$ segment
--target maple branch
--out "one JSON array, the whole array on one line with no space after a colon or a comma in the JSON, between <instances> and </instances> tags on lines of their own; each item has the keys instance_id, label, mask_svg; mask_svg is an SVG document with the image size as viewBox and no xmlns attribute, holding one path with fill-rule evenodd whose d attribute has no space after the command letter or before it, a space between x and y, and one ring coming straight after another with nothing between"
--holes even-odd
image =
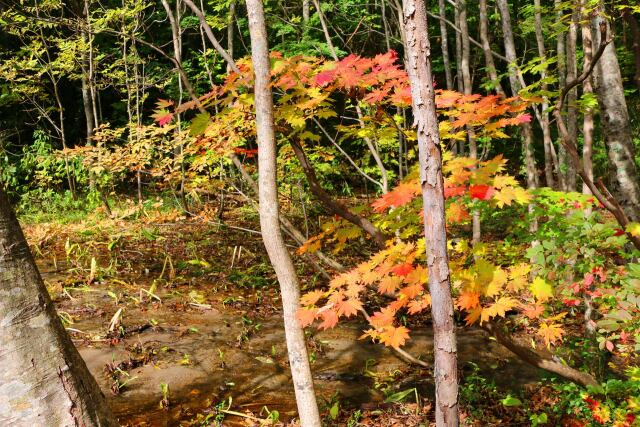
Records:
<instances>
[{"instance_id":1,"label":"maple branch","mask_svg":"<svg viewBox=\"0 0 640 427\"><path fill-rule=\"evenodd\" d=\"M207 21L205 16L201 10L194 4L192 0L183 0L191 10L195 13L199 20L201 26L205 31L208 38L216 50L229 65L232 71L238 74L241 74L234 60L224 48L223 48L215 37L211 28Z\"/></svg>"},{"instance_id":2,"label":"maple branch","mask_svg":"<svg viewBox=\"0 0 640 427\"><path fill-rule=\"evenodd\" d=\"M577 384L584 386L597 386L598 382L591 374L577 370L569 366L545 357L528 346L518 342L512 337L506 335L498 325L492 322L486 322L480 327L491 335L501 344L524 361L534 366L556 374Z\"/></svg>"},{"instance_id":3,"label":"maple branch","mask_svg":"<svg viewBox=\"0 0 640 427\"><path fill-rule=\"evenodd\" d=\"M236 154L232 153L229 157L238 170L245 181L255 194L258 194L258 186L254 179L248 172ZM307 240L303 234L287 219L283 215L279 215L279 217L282 227L288 235L289 234L300 246ZM315 256L328 266L337 271L345 271L345 267L338 262L329 257L320 251L316 251ZM243 196L255 206L256 202L251 198L241 193Z\"/></svg>"},{"instance_id":4,"label":"maple branch","mask_svg":"<svg viewBox=\"0 0 640 427\"><path fill-rule=\"evenodd\" d=\"M313 116L312 119L328 139L347 159L352 166L354 166L359 173L368 180L378 186L382 189L384 189L384 185L370 176L356 164L354 160L350 157L327 131L318 120Z\"/></svg>"},{"instance_id":5,"label":"maple branch","mask_svg":"<svg viewBox=\"0 0 640 427\"><path fill-rule=\"evenodd\" d=\"M385 249L387 237L367 219L350 211L348 207L333 199L322 187L318 181L314 168L310 163L300 143L294 140L290 140L290 144L300 164L309 184L311 191L326 209L357 226L372 237L376 243L379 249Z\"/></svg>"},{"instance_id":6,"label":"maple branch","mask_svg":"<svg viewBox=\"0 0 640 427\"><path fill-rule=\"evenodd\" d=\"M418 365L427 368L432 368L428 363L421 360L412 355L404 350L400 348L392 347L393 351L394 351L400 355L402 359L411 364ZM364 308L360 308L360 311L368 322L370 321L370 317Z\"/></svg>"}]
</instances>

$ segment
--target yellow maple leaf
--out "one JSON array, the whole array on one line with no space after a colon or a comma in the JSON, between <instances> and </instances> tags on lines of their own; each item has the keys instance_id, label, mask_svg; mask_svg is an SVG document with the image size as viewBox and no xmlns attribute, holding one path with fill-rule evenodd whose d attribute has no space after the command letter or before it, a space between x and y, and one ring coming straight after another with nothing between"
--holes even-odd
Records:
<instances>
[{"instance_id":1,"label":"yellow maple leaf","mask_svg":"<svg viewBox=\"0 0 640 427\"><path fill-rule=\"evenodd\" d=\"M485 296L492 297L498 294L503 288L507 281L507 274L504 270L499 267L495 267L493 274L493 278L486 287L484 293Z\"/></svg>"},{"instance_id":2,"label":"yellow maple leaf","mask_svg":"<svg viewBox=\"0 0 640 427\"><path fill-rule=\"evenodd\" d=\"M496 201L496 205L500 208L503 208L505 205L510 206L513 201L517 198L516 188L508 186L503 188L499 191L498 191L493 195L493 199Z\"/></svg>"},{"instance_id":3,"label":"yellow maple leaf","mask_svg":"<svg viewBox=\"0 0 640 427\"><path fill-rule=\"evenodd\" d=\"M547 281L540 277L536 277L533 281L530 286L530 290L532 294L538 301L543 302L547 300L553 296L553 289L551 285Z\"/></svg>"},{"instance_id":4,"label":"yellow maple leaf","mask_svg":"<svg viewBox=\"0 0 640 427\"><path fill-rule=\"evenodd\" d=\"M506 312L519 305L515 299L508 297L501 297L491 305L487 307L483 308L481 315L481 324L489 320L494 317L505 317Z\"/></svg>"},{"instance_id":5,"label":"yellow maple leaf","mask_svg":"<svg viewBox=\"0 0 640 427\"><path fill-rule=\"evenodd\" d=\"M300 298L300 305L305 306L309 306L313 305L321 298L325 296L325 292L324 291L316 290L317 291L312 291L307 293Z\"/></svg>"},{"instance_id":6,"label":"yellow maple leaf","mask_svg":"<svg viewBox=\"0 0 640 427\"><path fill-rule=\"evenodd\" d=\"M627 224L626 231L629 233L633 236L640 237L640 223L634 222Z\"/></svg>"},{"instance_id":7,"label":"yellow maple leaf","mask_svg":"<svg viewBox=\"0 0 640 427\"><path fill-rule=\"evenodd\" d=\"M546 323L542 323L537 333L543 340L548 348L552 344L558 341L561 341L564 334L564 331L560 325L552 323L550 324Z\"/></svg>"},{"instance_id":8,"label":"yellow maple leaf","mask_svg":"<svg viewBox=\"0 0 640 427\"><path fill-rule=\"evenodd\" d=\"M501 189L508 186L514 187L518 186L518 183L515 178L509 175L495 175L493 183L493 187L497 189Z\"/></svg>"},{"instance_id":9,"label":"yellow maple leaf","mask_svg":"<svg viewBox=\"0 0 640 427\"><path fill-rule=\"evenodd\" d=\"M530 264L521 263L513 266L509 269L509 276L510 280L506 288L511 291L518 292L526 286L528 282L527 278L531 268Z\"/></svg>"}]
</instances>

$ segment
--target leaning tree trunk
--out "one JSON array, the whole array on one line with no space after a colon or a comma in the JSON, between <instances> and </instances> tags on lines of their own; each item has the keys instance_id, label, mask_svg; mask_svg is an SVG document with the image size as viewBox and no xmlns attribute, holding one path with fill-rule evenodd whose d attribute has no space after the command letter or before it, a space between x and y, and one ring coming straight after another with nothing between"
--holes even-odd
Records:
<instances>
[{"instance_id":1,"label":"leaning tree trunk","mask_svg":"<svg viewBox=\"0 0 640 427\"><path fill-rule=\"evenodd\" d=\"M247 5L252 52L252 58L255 76L254 91L258 147L259 201L260 224L265 247L280 284L286 340L291 371L299 416L303 427L320 427L321 423L317 405L303 330L296 318L296 313L299 308L299 284L295 268L286 247L280 228L277 185L276 180L276 146L274 128L272 92L270 86L270 64L262 0L247 0Z\"/></svg>"},{"instance_id":2,"label":"leaning tree trunk","mask_svg":"<svg viewBox=\"0 0 640 427\"><path fill-rule=\"evenodd\" d=\"M608 155L615 181L613 189L620 203L631 221L640 221L640 179L634 161L635 157L634 146L629 118L620 69L613 40L607 46L596 67L597 75L597 91L603 130L608 151ZM606 37L610 30L609 22L604 18L604 9L601 5L599 13L594 20L595 27L600 29L600 32L596 32L596 45L600 44L600 38ZM607 33L603 37L602 32Z\"/></svg>"},{"instance_id":3,"label":"leaning tree trunk","mask_svg":"<svg viewBox=\"0 0 640 427\"><path fill-rule=\"evenodd\" d=\"M0 425L46 426L118 426L117 422L111 413L99 388L58 318L46 288L41 278L21 229L4 191L0 188L0 384L0 393L3 401L0 405Z\"/></svg>"},{"instance_id":4,"label":"leaning tree trunk","mask_svg":"<svg viewBox=\"0 0 640 427\"><path fill-rule=\"evenodd\" d=\"M436 426L441 427L458 426L458 397L457 352L446 238L444 191L441 151L433 85L425 3L421 0L403 0L403 8L406 38L405 51L408 75L410 80L414 115L414 123L417 128L421 185L423 198L427 264L429 275L429 288L432 300L432 313L434 333L434 352L435 362L434 371L436 391Z\"/></svg>"}]
</instances>

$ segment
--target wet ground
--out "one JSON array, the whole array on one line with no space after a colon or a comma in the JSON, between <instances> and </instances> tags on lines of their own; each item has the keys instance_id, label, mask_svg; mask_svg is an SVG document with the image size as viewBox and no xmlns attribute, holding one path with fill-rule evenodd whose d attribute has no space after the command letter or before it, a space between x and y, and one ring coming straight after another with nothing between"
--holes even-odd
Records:
<instances>
[{"instance_id":1,"label":"wet ground","mask_svg":"<svg viewBox=\"0 0 640 427\"><path fill-rule=\"evenodd\" d=\"M66 243L66 256L60 255L61 239L50 240L38 263L61 315L69 321L67 327L87 364L107 396L114 411L123 425L164 426L187 424L197 418L225 416L224 425L244 425L245 418L215 411L223 409L265 417L265 408L278 411L282 420L296 415L291 379L288 371L283 327L272 273L258 265L266 266L258 237L227 229L227 235L196 233L193 227L166 226L154 229L154 239L147 236L143 247L125 232L116 252L99 242L113 240L113 229L91 234L92 244L88 244L86 237L68 237L92 248L81 256L68 255L70 244ZM366 407L383 401L389 393L416 387L422 395L432 395L431 371L409 366L390 349L359 339L364 324L355 320L341 323L334 329L325 331L310 330L308 339L316 388L320 402L340 400L341 406ZM468 362L477 363L485 375L500 385L515 388L537 379L537 372L521 362L479 330L459 329L458 344L461 367ZM430 326L414 327L406 351L428 362L432 360L432 338ZM89 260L91 254L99 255L93 275ZM239 246L243 246L245 253L236 258ZM312 276L307 276L303 283L311 286Z\"/></svg>"}]
</instances>

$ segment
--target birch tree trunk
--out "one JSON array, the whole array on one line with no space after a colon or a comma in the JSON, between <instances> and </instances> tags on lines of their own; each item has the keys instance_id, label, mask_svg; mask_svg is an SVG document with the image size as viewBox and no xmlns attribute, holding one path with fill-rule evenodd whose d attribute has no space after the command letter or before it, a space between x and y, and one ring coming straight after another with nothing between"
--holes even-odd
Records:
<instances>
[{"instance_id":1,"label":"birch tree trunk","mask_svg":"<svg viewBox=\"0 0 640 427\"><path fill-rule=\"evenodd\" d=\"M434 333L434 351L435 363L434 370L436 393L436 427L451 427L458 426L458 396L457 351L448 261L445 222L444 190L441 151L431 68L430 49L425 3L421 0L403 0L403 9L406 38L405 54L411 87L414 121L417 130L419 153L420 175L423 199L427 265L429 274L429 288L432 299L432 314Z\"/></svg>"},{"instance_id":2,"label":"birch tree trunk","mask_svg":"<svg viewBox=\"0 0 640 427\"><path fill-rule=\"evenodd\" d=\"M603 130L612 172L615 183L613 190L625 212L631 221L640 221L640 180L634 161L635 155L631 129L620 69L613 40L607 46L596 66L598 87L597 91ZM610 34L610 24L604 17L604 7L602 2L599 7L599 12L594 19L594 26L601 30L596 32L596 45L601 44L599 39Z\"/></svg>"},{"instance_id":3,"label":"birch tree trunk","mask_svg":"<svg viewBox=\"0 0 640 427\"><path fill-rule=\"evenodd\" d=\"M299 284L295 268L286 247L280 228L277 184L276 179L276 146L273 113L273 102L270 84L270 64L262 0L247 0L252 56L255 77L254 90L258 146L259 200L260 221L263 240L270 260L273 266L280 284L286 340L291 371L300 421L303 427L321 427L321 422L315 396L312 376L306 346L304 332L296 318L296 313L299 308Z\"/></svg>"},{"instance_id":4,"label":"birch tree trunk","mask_svg":"<svg viewBox=\"0 0 640 427\"><path fill-rule=\"evenodd\" d=\"M99 388L66 332L56 313L46 288L41 278L21 229L4 191L0 186L0 367L0 394L2 398L0 405L0 426L118 426L117 422L111 413Z\"/></svg>"}]
</instances>

